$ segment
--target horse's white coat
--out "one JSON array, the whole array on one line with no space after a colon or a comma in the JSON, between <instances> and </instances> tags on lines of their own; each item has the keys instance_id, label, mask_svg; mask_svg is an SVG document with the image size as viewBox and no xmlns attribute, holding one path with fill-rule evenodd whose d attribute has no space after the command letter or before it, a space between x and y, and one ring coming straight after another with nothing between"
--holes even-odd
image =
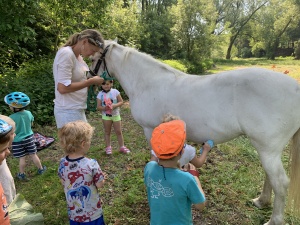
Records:
<instances>
[{"instance_id":1,"label":"horse's white coat","mask_svg":"<svg viewBox=\"0 0 300 225\"><path fill-rule=\"evenodd\" d=\"M269 70L258 68L251 68L225 72L213 75L199 76L186 74L161 63L150 56L112 42L107 41L106 45L111 44L105 58L108 72L119 81L130 100L131 110L133 117L137 123L143 127L147 140L150 140L153 128L159 124L164 114L169 113L178 116L186 122L187 128L187 139L199 144L211 138L216 144L225 142L241 135L247 135L253 145L257 150L266 173L266 178L263 190L260 196L252 201L258 208L270 204L272 188L275 194L272 218L264 225L283 225L283 217L287 188L289 182L281 162L281 156L283 149L300 127L300 91L298 83L287 75ZM102 66L98 74L103 72ZM296 153L299 159L300 153ZM298 171L298 180L300 175Z\"/></svg>"}]
</instances>

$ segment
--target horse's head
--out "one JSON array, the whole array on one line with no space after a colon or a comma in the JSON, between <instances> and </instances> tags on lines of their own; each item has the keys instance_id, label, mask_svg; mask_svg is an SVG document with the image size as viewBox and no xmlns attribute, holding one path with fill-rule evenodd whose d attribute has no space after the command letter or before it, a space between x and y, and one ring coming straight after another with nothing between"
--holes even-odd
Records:
<instances>
[{"instance_id":1,"label":"horse's head","mask_svg":"<svg viewBox=\"0 0 300 225\"><path fill-rule=\"evenodd\" d=\"M109 49L112 44L117 43L115 38L115 40L111 41L112 40L105 40L105 42L104 49L100 51L95 53L94 55L90 56L91 63L90 70L88 76L88 77L97 76L95 75L99 76L103 75L103 73L105 70L109 77L110 75L110 74L107 68L106 59L105 59L107 52L108 54Z\"/></svg>"}]
</instances>

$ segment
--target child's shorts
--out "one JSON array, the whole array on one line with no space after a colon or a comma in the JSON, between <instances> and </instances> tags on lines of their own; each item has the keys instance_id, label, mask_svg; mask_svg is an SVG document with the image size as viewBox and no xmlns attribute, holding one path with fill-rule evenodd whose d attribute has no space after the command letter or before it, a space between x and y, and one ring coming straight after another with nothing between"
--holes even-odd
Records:
<instances>
[{"instance_id":1,"label":"child's shorts","mask_svg":"<svg viewBox=\"0 0 300 225\"><path fill-rule=\"evenodd\" d=\"M77 222L70 220L70 225L105 225L104 220L102 215L101 217L93 221L89 222L83 222L81 223L82 222Z\"/></svg>"},{"instance_id":2,"label":"child's shorts","mask_svg":"<svg viewBox=\"0 0 300 225\"><path fill-rule=\"evenodd\" d=\"M27 137L26 138L19 142L13 142L12 145L12 150L14 157L18 158L23 157L29 154L34 154L38 151L37 150L34 140L33 135L31 135Z\"/></svg>"},{"instance_id":3,"label":"child's shorts","mask_svg":"<svg viewBox=\"0 0 300 225\"><path fill-rule=\"evenodd\" d=\"M112 116L102 115L102 120L110 120L114 122L121 121L121 116L120 115L114 116Z\"/></svg>"}]
</instances>

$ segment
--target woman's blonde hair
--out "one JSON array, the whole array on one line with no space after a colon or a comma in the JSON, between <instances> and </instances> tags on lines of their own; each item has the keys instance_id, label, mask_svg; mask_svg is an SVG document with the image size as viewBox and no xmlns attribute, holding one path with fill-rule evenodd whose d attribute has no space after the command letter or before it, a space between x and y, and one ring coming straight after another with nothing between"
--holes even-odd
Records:
<instances>
[{"instance_id":1,"label":"woman's blonde hair","mask_svg":"<svg viewBox=\"0 0 300 225\"><path fill-rule=\"evenodd\" d=\"M104 46L104 40L101 33L99 31L92 29L86 29L79 33L76 33L70 36L67 42L63 45L64 47L68 46L72 46L76 44L79 41L85 39L83 38L87 38L88 42L98 47L103 48Z\"/></svg>"},{"instance_id":2,"label":"woman's blonde hair","mask_svg":"<svg viewBox=\"0 0 300 225\"><path fill-rule=\"evenodd\" d=\"M58 136L60 145L63 149L66 155L70 154L82 149L82 143L85 142L90 143L93 135L94 129L89 123L82 121L73 121L75 122L70 122L63 126L58 132Z\"/></svg>"}]
</instances>

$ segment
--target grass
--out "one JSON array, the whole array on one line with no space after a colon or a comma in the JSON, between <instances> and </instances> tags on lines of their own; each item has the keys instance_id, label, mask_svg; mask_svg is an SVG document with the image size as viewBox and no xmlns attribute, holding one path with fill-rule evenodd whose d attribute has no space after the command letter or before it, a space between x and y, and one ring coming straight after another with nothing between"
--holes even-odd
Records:
<instances>
[{"instance_id":1,"label":"grass","mask_svg":"<svg viewBox=\"0 0 300 225\"><path fill-rule=\"evenodd\" d=\"M203 212L193 211L194 225L210 224L215 225L254 225L266 223L272 214L272 207L261 210L256 208L251 204L250 200L258 196L263 184L264 174L256 152L244 135L229 142L217 145L209 154L206 162L203 167L199 169L201 182L206 194L208 202L207 208ZM101 191L103 201L104 217L107 225L144 225L149 224L149 211L143 179L143 168L149 160L149 148L142 129L132 118L129 104L124 104L121 111L123 122L123 132L126 146L133 152L129 155L125 155L117 153L117 140L112 132L113 154L110 158L104 154L103 129L99 113L88 113L88 120L96 129L88 157L97 159L103 171L107 173L105 186ZM26 199L33 207L35 211L43 214L45 221L45 225L68 225L66 202L62 187L58 179L57 173L58 163L63 154L56 141L52 146L38 153L41 160L49 170L41 176L36 174L36 169L31 162L28 162L27 173L31 181L25 183L15 180L17 192L23 194ZM289 59L280 59L273 61L258 59L245 60L216 61L216 68L206 73L216 73L220 71L252 66L262 67L275 70L280 72L289 71L288 75L298 79L300 72L300 62ZM56 128L52 126L36 126L35 130L47 135L56 136ZM8 162L12 174L16 174L18 170L18 160L9 155ZM285 212L285 224L293 225L300 224L300 220ZM284 167L288 166L288 148L283 155ZM199 148L195 143L190 143Z\"/></svg>"}]
</instances>

